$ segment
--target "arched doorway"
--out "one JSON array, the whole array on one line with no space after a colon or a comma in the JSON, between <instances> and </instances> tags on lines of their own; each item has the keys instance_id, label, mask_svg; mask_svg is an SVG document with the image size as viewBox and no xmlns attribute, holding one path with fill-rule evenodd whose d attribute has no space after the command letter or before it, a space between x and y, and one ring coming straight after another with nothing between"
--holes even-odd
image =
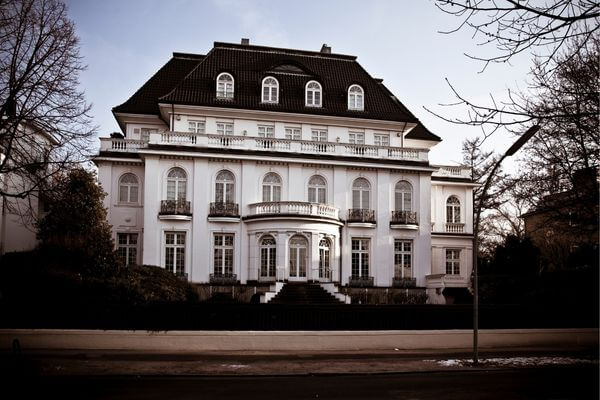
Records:
<instances>
[{"instance_id":1,"label":"arched doorway","mask_svg":"<svg viewBox=\"0 0 600 400\"><path fill-rule=\"evenodd\" d=\"M307 281L307 276L308 242L306 238L300 235L294 235L289 242L289 281Z\"/></svg>"}]
</instances>

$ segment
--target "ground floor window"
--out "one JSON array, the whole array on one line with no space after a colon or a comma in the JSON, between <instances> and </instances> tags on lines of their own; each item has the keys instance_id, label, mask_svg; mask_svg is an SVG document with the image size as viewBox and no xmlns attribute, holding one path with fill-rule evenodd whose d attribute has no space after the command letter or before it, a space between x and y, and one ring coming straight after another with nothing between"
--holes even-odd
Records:
<instances>
[{"instance_id":1,"label":"ground floor window","mask_svg":"<svg viewBox=\"0 0 600 400\"><path fill-rule=\"evenodd\" d=\"M214 274L217 276L230 276L233 274L234 234L214 234L214 255L213 259L214 265Z\"/></svg>"},{"instance_id":2,"label":"ground floor window","mask_svg":"<svg viewBox=\"0 0 600 400\"><path fill-rule=\"evenodd\" d=\"M360 238L353 238L351 242L351 250L352 248L351 258L352 278L369 277L369 251L370 239Z\"/></svg>"},{"instance_id":3,"label":"ground floor window","mask_svg":"<svg viewBox=\"0 0 600 400\"><path fill-rule=\"evenodd\" d=\"M276 269L276 243L274 238L270 235L262 238L260 244L260 277L275 277Z\"/></svg>"},{"instance_id":4,"label":"ground floor window","mask_svg":"<svg viewBox=\"0 0 600 400\"><path fill-rule=\"evenodd\" d=\"M177 275L183 275L185 272L185 256L186 232L165 232L165 268L173 273Z\"/></svg>"},{"instance_id":5,"label":"ground floor window","mask_svg":"<svg viewBox=\"0 0 600 400\"><path fill-rule=\"evenodd\" d=\"M402 240L396 239L394 243L394 261L395 267L394 278L412 278L412 241L408 240Z\"/></svg>"},{"instance_id":6,"label":"ground floor window","mask_svg":"<svg viewBox=\"0 0 600 400\"><path fill-rule=\"evenodd\" d=\"M325 279L331 279L330 262L330 242L327 238L322 238L319 243L319 277Z\"/></svg>"},{"instance_id":7,"label":"ground floor window","mask_svg":"<svg viewBox=\"0 0 600 400\"><path fill-rule=\"evenodd\" d=\"M289 276L292 278L302 278L306 277L307 256L307 252L308 244L306 238L296 235L291 238L289 244L290 263L289 266Z\"/></svg>"},{"instance_id":8,"label":"ground floor window","mask_svg":"<svg viewBox=\"0 0 600 400\"><path fill-rule=\"evenodd\" d=\"M453 275L460 275L460 249L446 249L446 274Z\"/></svg>"},{"instance_id":9,"label":"ground floor window","mask_svg":"<svg viewBox=\"0 0 600 400\"><path fill-rule=\"evenodd\" d=\"M119 257L124 265L133 265L137 264L137 249L138 233L117 233L117 252Z\"/></svg>"}]
</instances>

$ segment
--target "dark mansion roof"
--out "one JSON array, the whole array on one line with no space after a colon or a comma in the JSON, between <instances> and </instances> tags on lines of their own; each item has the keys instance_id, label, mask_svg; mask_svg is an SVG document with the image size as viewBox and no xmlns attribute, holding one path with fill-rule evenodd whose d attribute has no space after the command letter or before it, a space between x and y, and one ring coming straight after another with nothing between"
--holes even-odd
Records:
<instances>
[{"instance_id":1,"label":"dark mansion roof","mask_svg":"<svg viewBox=\"0 0 600 400\"><path fill-rule=\"evenodd\" d=\"M414 123L420 124L408 134L407 138L438 141L442 140L427 130L409 110L382 84L381 80L372 78L356 60L355 56L241 44L234 44L215 42L212 50L205 56L177 53L125 103L113 108L113 112L128 113L159 114L158 103L205 106L333 116ZM266 76L273 76L279 81L279 104L261 103L261 83ZM216 95L216 77L223 72L230 73L234 79L234 99L218 99ZM317 80L322 86L322 107L305 107L305 84L311 80ZM348 110L347 99L348 88L353 84L359 84L364 90L364 111Z\"/></svg>"}]
</instances>

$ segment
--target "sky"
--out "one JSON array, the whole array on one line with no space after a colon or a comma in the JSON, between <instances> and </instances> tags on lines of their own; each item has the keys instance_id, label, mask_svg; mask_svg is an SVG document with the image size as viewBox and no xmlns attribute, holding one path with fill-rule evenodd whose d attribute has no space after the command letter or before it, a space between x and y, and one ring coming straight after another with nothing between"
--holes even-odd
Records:
<instances>
[{"instance_id":1,"label":"sky","mask_svg":"<svg viewBox=\"0 0 600 400\"><path fill-rule=\"evenodd\" d=\"M482 63L466 58L465 53L482 55L494 53L494 47L479 46L471 31L463 30L450 34L439 33L455 28L461 21L437 9L434 2L429 0L304 0L300 1L266 0L72 0L67 3L79 37L81 53L88 67L79 79L87 99L93 105L92 114L101 137L119 129L110 109L125 101L170 58L173 52L207 54L215 41L239 43L241 38L249 38L251 44L319 51L323 42L332 47L332 52L357 56L360 64L374 77L384 79L384 84L434 133L444 140L430 151L430 162L436 164L451 164L461 162L461 144L465 138L481 135L480 128L448 123L428 112L426 108L453 118L459 110L441 106L456 101L445 79L470 100L488 103L490 94L501 98L508 88L524 87L531 60L525 56L515 59L509 64L491 65L482 73ZM488 150L504 151L515 139L507 134L496 134L484 144Z\"/></svg>"}]
</instances>

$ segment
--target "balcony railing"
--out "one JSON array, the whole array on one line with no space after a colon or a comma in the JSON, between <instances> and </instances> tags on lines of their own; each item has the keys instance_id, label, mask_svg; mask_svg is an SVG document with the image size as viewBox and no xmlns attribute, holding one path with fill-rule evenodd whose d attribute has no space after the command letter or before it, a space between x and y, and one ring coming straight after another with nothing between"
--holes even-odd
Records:
<instances>
[{"instance_id":1,"label":"balcony railing","mask_svg":"<svg viewBox=\"0 0 600 400\"><path fill-rule=\"evenodd\" d=\"M147 141L130 139L110 138L100 138L101 144L100 150L103 151L129 152L137 152L141 148L147 147Z\"/></svg>"},{"instance_id":2,"label":"balcony railing","mask_svg":"<svg viewBox=\"0 0 600 400\"><path fill-rule=\"evenodd\" d=\"M375 218L375 211L367 209L349 209L348 212L347 222L358 222L371 223L375 223L376 219Z\"/></svg>"},{"instance_id":3,"label":"balcony railing","mask_svg":"<svg viewBox=\"0 0 600 400\"><path fill-rule=\"evenodd\" d=\"M431 175L434 177L443 177L460 178L464 178L471 179L471 169L467 166L437 166L440 168Z\"/></svg>"},{"instance_id":4,"label":"balcony railing","mask_svg":"<svg viewBox=\"0 0 600 400\"><path fill-rule=\"evenodd\" d=\"M445 232L450 233L463 233L464 231L464 224L462 223L446 223L445 226Z\"/></svg>"},{"instance_id":5,"label":"balcony railing","mask_svg":"<svg viewBox=\"0 0 600 400\"><path fill-rule=\"evenodd\" d=\"M250 215L271 215L292 214L330 218L335 219L339 219L339 209L335 207L325 204L291 201L282 201L278 202L265 202L250 204L249 206Z\"/></svg>"},{"instance_id":6,"label":"balcony railing","mask_svg":"<svg viewBox=\"0 0 600 400\"><path fill-rule=\"evenodd\" d=\"M183 200L162 200L159 215L179 215L192 216L191 203L192 202Z\"/></svg>"},{"instance_id":7,"label":"balcony railing","mask_svg":"<svg viewBox=\"0 0 600 400\"><path fill-rule=\"evenodd\" d=\"M215 285L233 285L237 283L238 282L236 274L210 274L209 277L209 283Z\"/></svg>"},{"instance_id":8,"label":"balcony railing","mask_svg":"<svg viewBox=\"0 0 600 400\"><path fill-rule=\"evenodd\" d=\"M418 225L417 217L417 213L412 211L392 211L392 223L398 224L409 225Z\"/></svg>"},{"instance_id":9,"label":"balcony railing","mask_svg":"<svg viewBox=\"0 0 600 400\"><path fill-rule=\"evenodd\" d=\"M396 288L412 288L416 287L416 278L410 278L394 277L393 279L392 286Z\"/></svg>"},{"instance_id":10,"label":"balcony railing","mask_svg":"<svg viewBox=\"0 0 600 400\"><path fill-rule=\"evenodd\" d=\"M374 286L374 277L360 276L350 276L349 279L349 286L354 287L370 287Z\"/></svg>"},{"instance_id":11,"label":"balcony railing","mask_svg":"<svg viewBox=\"0 0 600 400\"><path fill-rule=\"evenodd\" d=\"M240 217L239 210L239 206L237 203L223 202L214 202L210 204L209 217Z\"/></svg>"}]
</instances>

